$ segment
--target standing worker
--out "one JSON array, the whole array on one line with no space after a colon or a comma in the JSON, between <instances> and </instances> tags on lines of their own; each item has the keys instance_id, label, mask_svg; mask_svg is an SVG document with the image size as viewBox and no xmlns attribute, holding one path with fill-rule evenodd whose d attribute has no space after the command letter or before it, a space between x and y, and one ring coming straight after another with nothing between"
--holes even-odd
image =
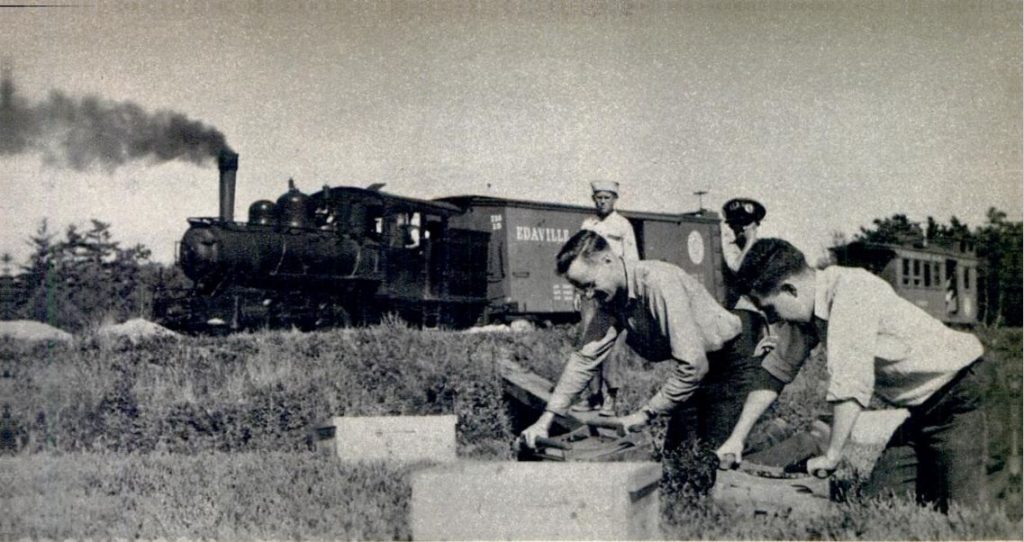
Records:
<instances>
[{"instance_id":1,"label":"standing worker","mask_svg":"<svg viewBox=\"0 0 1024 542\"><path fill-rule=\"evenodd\" d=\"M734 198L725 203L723 207L723 212L728 229L732 234L732 240L725 239L723 243L723 256L729 269L734 272L738 270L743 257L748 249L758 239L758 227L766 215L766 208L756 200L745 198Z\"/></svg>"},{"instance_id":2,"label":"standing worker","mask_svg":"<svg viewBox=\"0 0 1024 542\"><path fill-rule=\"evenodd\" d=\"M613 253L627 262L634 262L640 260L633 228L629 221L615 210L619 192L619 183L612 181L593 181L591 185L596 214L584 219L580 230L588 230L599 234L607 241ZM600 395L600 405L592 405L589 397L585 397L571 409L575 411L589 411L597 408L601 416L615 416L616 400L621 378L622 346L625 338L624 333L593 379L594 395ZM581 346L590 340L586 333L592 319L599 316L598 305L593 299L580 299L578 304L581 315L580 332L577 346Z\"/></svg>"},{"instance_id":3,"label":"standing worker","mask_svg":"<svg viewBox=\"0 0 1024 542\"><path fill-rule=\"evenodd\" d=\"M627 261L636 261L640 259L633 228L629 221L614 209L619 196L619 183L612 181L593 181L591 185L596 215L585 218L580 229L594 231L606 239L613 253Z\"/></svg>"}]
</instances>

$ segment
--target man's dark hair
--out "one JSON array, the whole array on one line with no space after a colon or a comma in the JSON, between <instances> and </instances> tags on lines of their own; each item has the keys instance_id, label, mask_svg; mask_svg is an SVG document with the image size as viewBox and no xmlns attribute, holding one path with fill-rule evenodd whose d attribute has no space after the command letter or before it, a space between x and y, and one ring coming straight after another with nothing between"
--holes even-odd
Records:
<instances>
[{"instance_id":1,"label":"man's dark hair","mask_svg":"<svg viewBox=\"0 0 1024 542\"><path fill-rule=\"evenodd\" d=\"M593 254L605 251L610 246L605 238L599 234L590 230L581 230L571 237L561 248L556 258L556 271L559 276L563 275L567 272L573 261L582 256L588 258Z\"/></svg>"},{"instance_id":2,"label":"man's dark hair","mask_svg":"<svg viewBox=\"0 0 1024 542\"><path fill-rule=\"evenodd\" d=\"M747 294L752 292L758 294L770 294L776 291L784 280L809 268L802 252L785 240L774 238L765 238L756 241L744 255L740 267L736 273L737 285L741 294Z\"/></svg>"}]
</instances>

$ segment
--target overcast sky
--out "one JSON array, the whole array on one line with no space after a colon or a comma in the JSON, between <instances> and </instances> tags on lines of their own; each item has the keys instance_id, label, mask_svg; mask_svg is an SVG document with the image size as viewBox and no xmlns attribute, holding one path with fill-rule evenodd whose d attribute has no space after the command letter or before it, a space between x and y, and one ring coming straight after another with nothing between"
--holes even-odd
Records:
<instances>
[{"instance_id":1,"label":"overcast sky","mask_svg":"<svg viewBox=\"0 0 1024 542\"><path fill-rule=\"evenodd\" d=\"M815 256L836 229L851 234L878 217L904 211L914 220L955 215L973 226L983 222L986 209L994 205L1020 221L1022 202L1021 2L985 2L760 2L668 3L264 2L100 4L80 3L75 8L0 8L0 53L12 66L18 96L29 104L43 103L54 89L73 99L93 95L117 102L134 102L146 111L173 110L219 130L241 155L235 216L243 217L251 201L280 196L292 176L307 193L328 185L386 183L388 192L418 197L478 194L589 205L587 182L599 178L620 181L622 208L666 212L695 210L697 190L708 190L704 205L715 209L732 196L755 197L769 208L764 232L789 239ZM115 168L96 166L80 172L28 150L0 155L3 187L0 250L24 258L25 240L44 216L56 227L93 218L112 222L116 239L145 243L159 261L169 261L189 217L217 214L217 169L184 161L133 160Z\"/></svg>"}]
</instances>

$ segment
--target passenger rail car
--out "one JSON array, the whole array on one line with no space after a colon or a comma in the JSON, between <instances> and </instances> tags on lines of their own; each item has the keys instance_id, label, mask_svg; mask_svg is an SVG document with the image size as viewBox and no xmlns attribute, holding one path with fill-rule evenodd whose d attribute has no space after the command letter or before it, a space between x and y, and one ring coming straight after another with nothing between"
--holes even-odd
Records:
<instances>
[{"instance_id":1,"label":"passenger rail car","mask_svg":"<svg viewBox=\"0 0 1024 542\"><path fill-rule=\"evenodd\" d=\"M839 265L861 267L878 275L892 285L897 294L914 303L936 318L946 323L968 326L976 324L979 318L978 309L978 262L972 246L965 242L950 244L933 244L926 246L922 243L888 244L862 242L858 241L830 249Z\"/></svg>"}]
</instances>

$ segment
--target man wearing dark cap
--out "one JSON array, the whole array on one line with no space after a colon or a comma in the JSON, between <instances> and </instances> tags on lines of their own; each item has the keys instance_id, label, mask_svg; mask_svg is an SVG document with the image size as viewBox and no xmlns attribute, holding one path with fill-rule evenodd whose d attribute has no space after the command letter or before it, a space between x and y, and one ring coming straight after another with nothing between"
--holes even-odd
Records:
<instances>
[{"instance_id":1,"label":"man wearing dark cap","mask_svg":"<svg viewBox=\"0 0 1024 542\"><path fill-rule=\"evenodd\" d=\"M732 232L733 240L729 242L723 243L723 255L729 268L733 271L739 269L740 263L745 252L757 239L757 229L766 214L765 206L755 200L747 198L736 198L728 201L723 207L723 212L728 229Z\"/></svg>"}]
</instances>

